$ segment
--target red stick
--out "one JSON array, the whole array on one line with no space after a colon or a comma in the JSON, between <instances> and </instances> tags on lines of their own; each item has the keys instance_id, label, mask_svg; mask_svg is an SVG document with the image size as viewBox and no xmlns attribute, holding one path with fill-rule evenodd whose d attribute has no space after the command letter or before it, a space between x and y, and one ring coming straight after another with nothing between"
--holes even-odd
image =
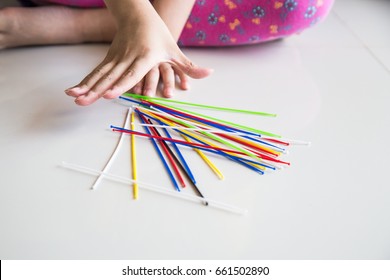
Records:
<instances>
[{"instance_id":1,"label":"red stick","mask_svg":"<svg viewBox=\"0 0 390 280\"><path fill-rule=\"evenodd\" d=\"M280 144L287 146L291 145L290 144L290 143L283 141L275 139L274 139L263 137L260 138L271 142L272 142Z\"/></svg>"},{"instance_id":2,"label":"red stick","mask_svg":"<svg viewBox=\"0 0 390 280\"><path fill-rule=\"evenodd\" d=\"M166 145L164 145L164 140L158 139L158 141L160 144L160 145L168 159L180 183L183 188L186 186L185 183L176 163L167 149ZM150 129L154 135L159 137L157 131L155 127L150 127ZM145 117L142 114L141 116L145 122L152 124L151 122L147 121Z\"/></svg>"},{"instance_id":3,"label":"red stick","mask_svg":"<svg viewBox=\"0 0 390 280\"><path fill-rule=\"evenodd\" d=\"M214 133L224 138L229 139L233 141L241 144L248 147L251 147L252 149L259 150L265 153L275 155L273 156L278 156L278 154L267 150L260 147L251 143L249 143L238 138L233 136L228 135L221 133Z\"/></svg>"},{"instance_id":4,"label":"red stick","mask_svg":"<svg viewBox=\"0 0 390 280\"><path fill-rule=\"evenodd\" d=\"M262 154L257 151L255 151L251 149L249 149L250 151L254 153L259 157L265 160L272 161L278 163L280 163L290 165L290 163L288 162L282 161L272 157Z\"/></svg>"}]
</instances>

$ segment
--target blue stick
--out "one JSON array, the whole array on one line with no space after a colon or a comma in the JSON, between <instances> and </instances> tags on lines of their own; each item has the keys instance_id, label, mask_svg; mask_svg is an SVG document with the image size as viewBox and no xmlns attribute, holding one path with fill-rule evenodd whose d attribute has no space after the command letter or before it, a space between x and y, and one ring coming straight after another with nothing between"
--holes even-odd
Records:
<instances>
[{"instance_id":1,"label":"blue stick","mask_svg":"<svg viewBox=\"0 0 390 280\"><path fill-rule=\"evenodd\" d=\"M181 152L177 146L175 142L171 142L179 158L188 175L193 183L196 184L196 182L195 178ZM154 117L143 112L141 112L137 111L147 117L156 121L160 124L164 125L168 125L167 124L155 118ZM166 128L163 128L164 131L168 138L173 139L172 137Z\"/></svg>"},{"instance_id":2,"label":"blue stick","mask_svg":"<svg viewBox=\"0 0 390 280\"><path fill-rule=\"evenodd\" d=\"M174 176L166 161L157 144L155 140L156 139L150 138L152 141L153 145L159 156L166 170L169 175L171 180L175 187L177 191L180 191L180 189ZM144 127L147 134L152 135L149 129L146 126ZM146 124L145 123L138 110L137 112L142 122L142 123Z\"/></svg>"}]
</instances>

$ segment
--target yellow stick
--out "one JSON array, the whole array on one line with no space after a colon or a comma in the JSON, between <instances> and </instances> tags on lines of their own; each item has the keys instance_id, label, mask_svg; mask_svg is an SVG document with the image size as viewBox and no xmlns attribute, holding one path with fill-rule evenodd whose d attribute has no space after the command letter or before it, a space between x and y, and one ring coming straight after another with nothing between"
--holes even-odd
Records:
<instances>
[{"instance_id":1,"label":"yellow stick","mask_svg":"<svg viewBox=\"0 0 390 280\"><path fill-rule=\"evenodd\" d=\"M133 195L134 199L138 200L138 185L136 181L137 179L137 168L136 153L135 140L135 136L133 133L131 136L131 154L132 168L132 172L133 180L135 181L133 184ZM131 121L130 119L131 125L131 129L133 130L135 129L134 118L134 110L131 114Z\"/></svg>"},{"instance_id":2,"label":"yellow stick","mask_svg":"<svg viewBox=\"0 0 390 280\"><path fill-rule=\"evenodd\" d=\"M210 168L219 178L219 179L223 180L224 179L224 175L222 173L204 153L198 149L194 148L193 148L198 154L205 162ZM192 142L189 138L184 135L181 136L187 141L187 142L192 143Z\"/></svg>"}]
</instances>

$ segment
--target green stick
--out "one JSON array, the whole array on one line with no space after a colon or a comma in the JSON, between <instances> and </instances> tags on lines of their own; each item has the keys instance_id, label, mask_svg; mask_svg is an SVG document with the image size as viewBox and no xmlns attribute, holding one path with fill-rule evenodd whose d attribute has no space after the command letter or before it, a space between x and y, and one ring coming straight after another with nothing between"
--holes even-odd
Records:
<instances>
[{"instance_id":1,"label":"green stick","mask_svg":"<svg viewBox=\"0 0 390 280\"><path fill-rule=\"evenodd\" d=\"M142 99L147 100L164 102L169 103L173 103L190 106L216 110L240 113L258 115L272 117L276 117L276 114L254 111L238 109L222 107L207 105L194 103L179 101L176 100L163 98L153 97L142 96L130 93L126 93L123 95L137 99Z\"/></svg>"},{"instance_id":2,"label":"green stick","mask_svg":"<svg viewBox=\"0 0 390 280\"><path fill-rule=\"evenodd\" d=\"M260 130L242 125L227 121L216 118L198 113L197 113L187 110L170 105L169 107L173 109L194 115L199 116L199 117L223 123L231 126L236 127L256 133L263 135L264 135L277 138L281 138L281 136L276 134ZM155 103L163 106L167 106L165 104L161 104L161 103L157 101L152 101Z\"/></svg>"}]
</instances>

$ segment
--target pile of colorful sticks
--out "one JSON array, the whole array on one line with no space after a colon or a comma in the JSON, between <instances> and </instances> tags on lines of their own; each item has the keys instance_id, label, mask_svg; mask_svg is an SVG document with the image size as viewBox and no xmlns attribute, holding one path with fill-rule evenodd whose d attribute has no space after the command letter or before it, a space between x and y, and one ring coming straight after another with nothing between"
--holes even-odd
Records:
<instances>
[{"instance_id":1,"label":"pile of colorful sticks","mask_svg":"<svg viewBox=\"0 0 390 280\"><path fill-rule=\"evenodd\" d=\"M267 116L275 116L274 114L226 108L176 101L167 99L147 97L131 94L125 94L121 99L136 105L132 106L140 121L140 126L144 127L145 133L137 132L133 126L131 130L122 127L112 126L112 131L150 138L176 190L180 192L180 187L185 187L184 175L194 187L199 196L203 197L202 193L196 186L196 181L185 159L180 151L179 146L188 146L193 148L205 161L220 179L224 178L222 174L203 152L216 154L232 161L259 174L263 174L269 170L279 169L281 165L289 165L290 163L280 160L279 157L286 152L285 148L291 143L282 139L279 135L214 118L170 105L167 103L176 103L180 105L200 107L212 109Z\"/></svg>"},{"instance_id":2,"label":"pile of colorful sticks","mask_svg":"<svg viewBox=\"0 0 390 280\"><path fill-rule=\"evenodd\" d=\"M280 159L280 156L286 153L286 148L292 144L306 145L308 142L286 139L276 134L194 112L182 107L193 107L245 114L250 114L275 117L275 114L191 103L162 98L141 96L128 93L120 97L129 108L123 127L110 125L112 130L121 134L118 144L104 168L100 171L78 165L63 162L63 167L89 174L98 176L91 189L96 189L103 178L122 183L133 185L133 197L138 199L138 185L146 189L167 195L191 201L201 202L205 205L210 205L214 207L236 213L245 213L246 211L231 205L205 198L198 186L195 177L180 148L184 146L194 150L220 179L224 178L223 174L207 155L213 154L238 164L261 175L281 168L289 163ZM166 189L137 179L137 164L135 142L135 136L150 139L172 183L174 190ZM110 166L118 153L125 134L131 134L131 151L132 179L109 173ZM197 195L180 192L186 185L186 181L191 184ZM143 127L145 134L135 129L135 125ZM135 113L140 121L135 123Z\"/></svg>"}]
</instances>

